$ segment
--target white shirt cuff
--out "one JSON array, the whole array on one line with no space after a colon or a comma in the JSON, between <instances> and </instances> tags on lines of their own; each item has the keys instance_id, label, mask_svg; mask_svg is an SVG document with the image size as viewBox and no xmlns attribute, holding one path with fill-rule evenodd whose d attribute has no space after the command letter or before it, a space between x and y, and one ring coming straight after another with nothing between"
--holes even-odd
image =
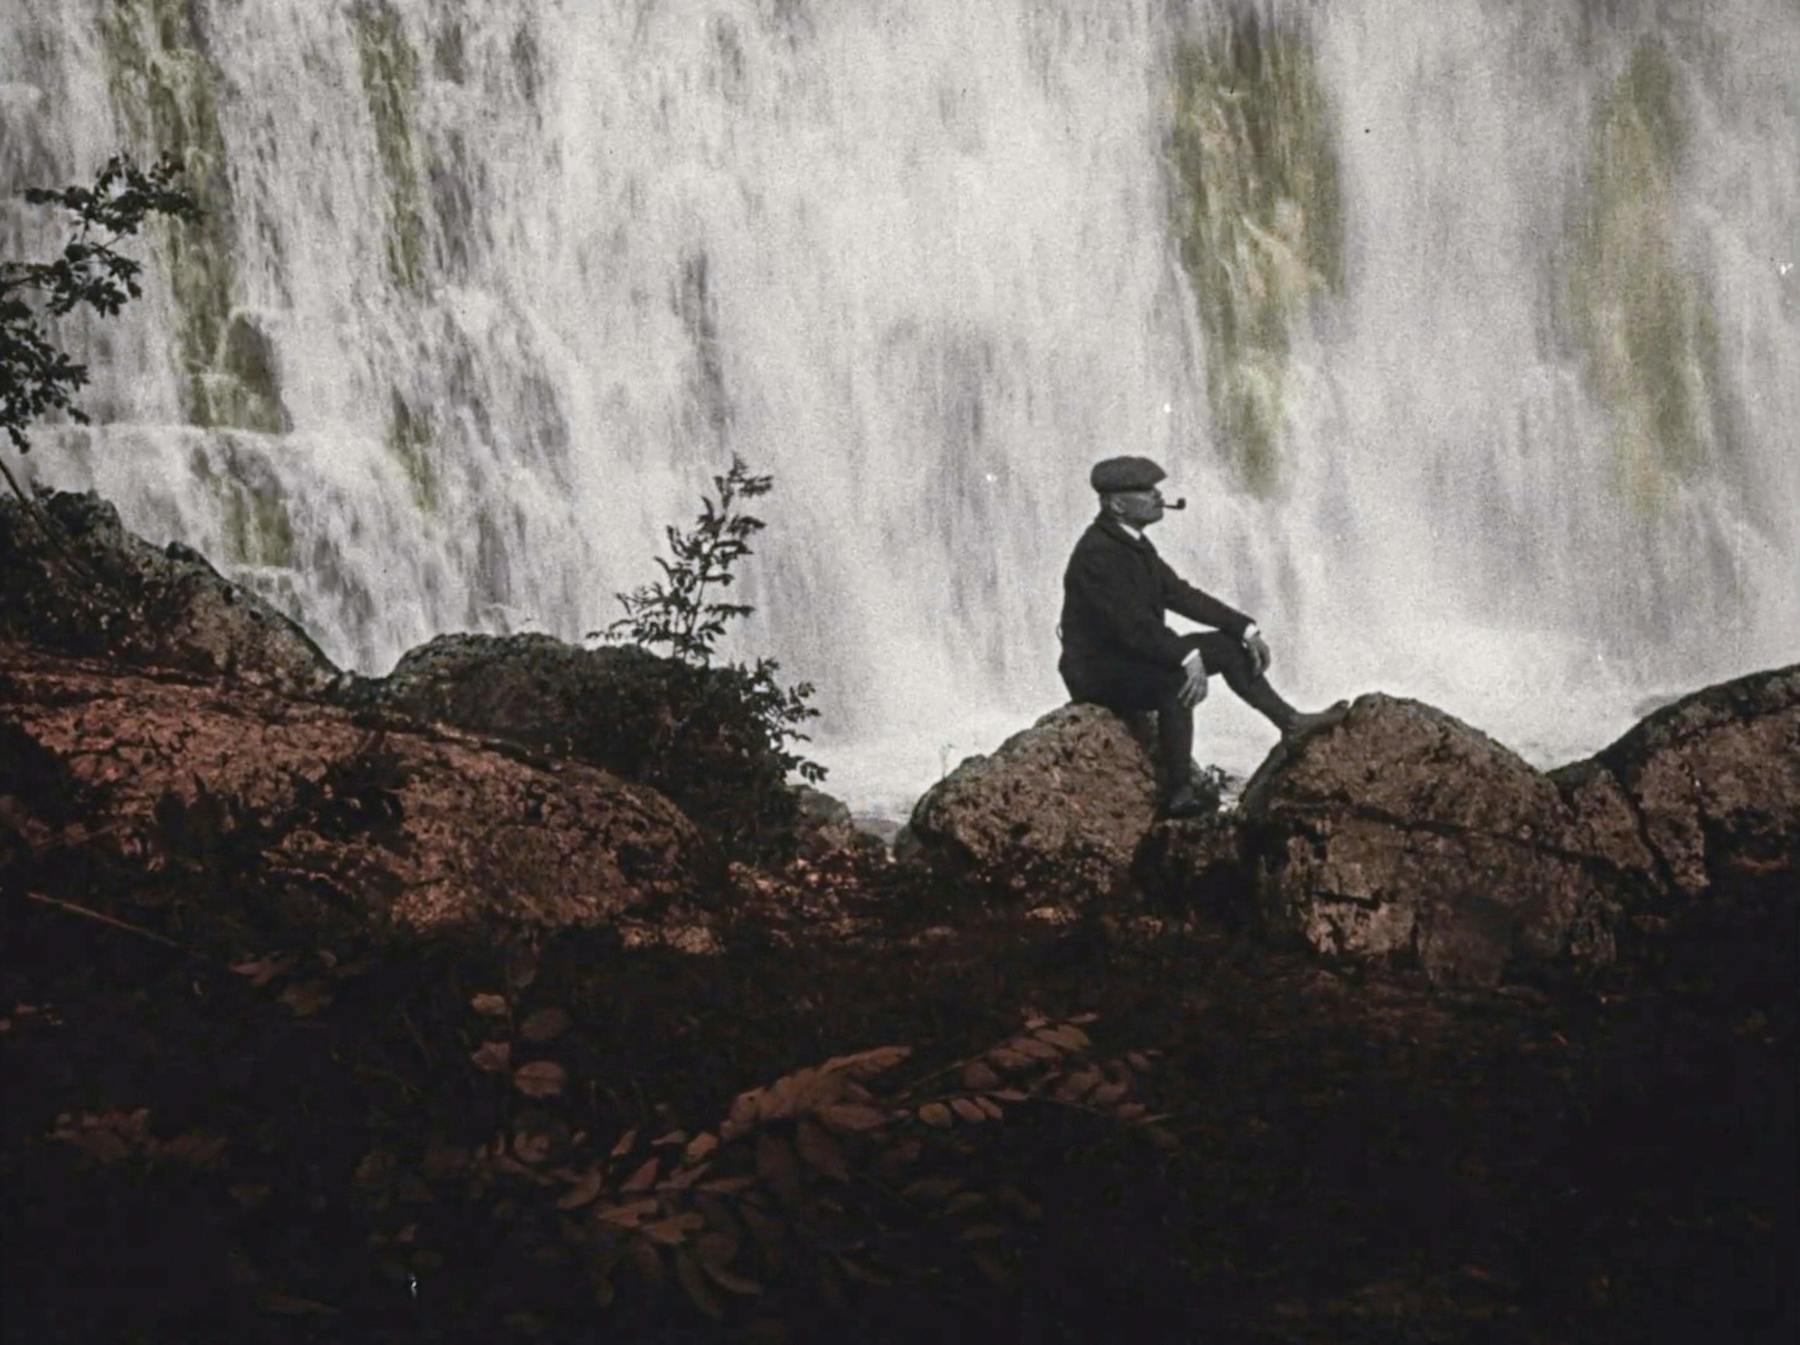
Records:
<instances>
[{"instance_id":1,"label":"white shirt cuff","mask_svg":"<svg viewBox=\"0 0 1800 1345\"><path fill-rule=\"evenodd\" d=\"M1189 652L1182 665L1184 669L1190 668L1199 660L1200 656L1197 650Z\"/></svg>"}]
</instances>

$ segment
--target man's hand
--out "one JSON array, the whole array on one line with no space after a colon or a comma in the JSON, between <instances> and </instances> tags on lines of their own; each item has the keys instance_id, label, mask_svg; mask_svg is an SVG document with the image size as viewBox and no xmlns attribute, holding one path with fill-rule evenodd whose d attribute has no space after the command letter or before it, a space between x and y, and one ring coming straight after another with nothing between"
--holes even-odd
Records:
<instances>
[{"instance_id":1,"label":"man's hand","mask_svg":"<svg viewBox=\"0 0 1800 1345\"><path fill-rule=\"evenodd\" d=\"M1266 671L1271 659L1271 653L1260 632L1253 629L1245 637L1243 643L1251 662L1254 674L1260 676Z\"/></svg>"},{"instance_id":2,"label":"man's hand","mask_svg":"<svg viewBox=\"0 0 1800 1345\"><path fill-rule=\"evenodd\" d=\"M1205 699L1208 693L1208 675L1202 660L1195 656L1184 665L1185 681L1178 694L1178 700L1186 708L1192 708Z\"/></svg>"}]
</instances>

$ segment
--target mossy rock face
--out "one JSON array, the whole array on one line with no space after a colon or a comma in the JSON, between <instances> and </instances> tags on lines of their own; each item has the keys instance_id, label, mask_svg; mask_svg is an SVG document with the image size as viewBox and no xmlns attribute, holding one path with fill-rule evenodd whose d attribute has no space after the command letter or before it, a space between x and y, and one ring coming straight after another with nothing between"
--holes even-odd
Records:
<instances>
[{"instance_id":1,"label":"mossy rock face","mask_svg":"<svg viewBox=\"0 0 1800 1345\"><path fill-rule=\"evenodd\" d=\"M223 337L221 355L216 368L198 376L203 404L196 422L207 427L226 427L280 435L291 431L294 423L281 397L278 359L274 344L254 321L241 313L233 315Z\"/></svg>"},{"instance_id":2,"label":"mossy rock face","mask_svg":"<svg viewBox=\"0 0 1800 1345\"><path fill-rule=\"evenodd\" d=\"M732 668L700 668L658 656L633 645L587 650L539 633L441 636L405 654L385 679L359 679L340 693L346 703L505 739L533 750L582 761L659 790L735 852L760 857L785 853L796 843L801 811L779 757L747 709L747 676Z\"/></svg>"},{"instance_id":3,"label":"mossy rock face","mask_svg":"<svg viewBox=\"0 0 1800 1345\"><path fill-rule=\"evenodd\" d=\"M405 471L415 504L428 515L436 511L439 497L439 479L433 455L434 437L433 425L427 413L414 413L409 404L397 391L392 396L386 446Z\"/></svg>"},{"instance_id":4,"label":"mossy rock face","mask_svg":"<svg viewBox=\"0 0 1800 1345\"><path fill-rule=\"evenodd\" d=\"M1639 45L1595 113L1587 188L1572 224L1574 242L1562 294L1566 318L1584 362L1587 385L1609 414L1618 485L1621 495L1645 513L1658 512L1676 483L1729 450L1730 432L1724 415L1717 324L1711 300L1699 278L1682 263L1675 224L1677 187L1690 136L1688 107L1676 66L1660 44L1650 39Z\"/></svg>"},{"instance_id":5,"label":"mossy rock face","mask_svg":"<svg viewBox=\"0 0 1800 1345\"><path fill-rule=\"evenodd\" d=\"M1240 484L1258 496L1280 489L1285 385L1291 326L1321 294L1343 286L1343 221L1332 112L1303 32L1244 13L1223 32L1179 43L1174 57L1174 118L1168 146L1174 173L1170 219L1207 339L1207 391L1223 449Z\"/></svg>"},{"instance_id":6,"label":"mossy rock face","mask_svg":"<svg viewBox=\"0 0 1800 1345\"><path fill-rule=\"evenodd\" d=\"M183 0L116 0L101 14L100 30L112 102L131 143L152 157L171 153L184 164L186 184L204 210L200 220L159 225L156 234L164 254L159 269L168 277L177 310L175 350L183 414L191 424L233 423L215 417L213 392L228 334L237 279L235 264L236 218L219 106L224 81L209 49L200 8Z\"/></svg>"},{"instance_id":7,"label":"mossy rock face","mask_svg":"<svg viewBox=\"0 0 1800 1345\"><path fill-rule=\"evenodd\" d=\"M29 512L15 500L0 496L0 638L68 654L231 677L292 694L318 694L336 678L339 672L301 627L253 593L222 577L203 555L175 542L159 549L123 528L114 506L94 494L54 493L39 502L40 515Z\"/></svg>"},{"instance_id":8,"label":"mossy rock face","mask_svg":"<svg viewBox=\"0 0 1800 1345\"><path fill-rule=\"evenodd\" d=\"M259 456L239 451L222 435L209 444L209 450L196 450L191 459L192 474L209 488L221 503L227 551L222 560L235 565L290 567L296 562L297 546L290 515L278 477Z\"/></svg>"},{"instance_id":9,"label":"mossy rock face","mask_svg":"<svg viewBox=\"0 0 1800 1345\"><path fill-rule=\"evenodd\" d=\"M386 243L389 270L394 283L404 290L418 290L424 286L426 247L425 217L419 169L416 162L412 121L419 80L418 56L406 37L400 15L387 0L374 0L356 6L352 11L362 85L375 132L377 150L389 191L389 217ZM460 35L454 47L458 62L461 58Z\"/></svg>"}]
</instances>

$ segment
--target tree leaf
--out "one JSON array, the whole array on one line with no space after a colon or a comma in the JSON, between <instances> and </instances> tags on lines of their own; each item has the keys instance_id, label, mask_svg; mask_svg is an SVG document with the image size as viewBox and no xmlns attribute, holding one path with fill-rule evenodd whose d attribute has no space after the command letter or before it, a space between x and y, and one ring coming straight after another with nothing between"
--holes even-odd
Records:
<instances>
[{"instance_id":1,"label":"tree leaf","mask_svg":"<svg viewBox=\"0 0 1800 1345\"><path fill-rule=\"evenodd\" d=\"M1059 1052L1055 1046L1033 1037L1021 1037L1013 1040L1012 1045L1015 1051L1024 1056L1039 1060L1059 1058Z\"/></svg>"},{"instance_id":2,"label":"tree leaf","mask_svg":"<svg viewBox=\"0 0 1800 1345\"><path fill-rule=\"evenodd\" d=\"M702 1259L700 1263L702 1268L711 1279L727 1291L744 1296L756 1296L763 1292L763 1285L755 1280L729 1270L726 1266Z\"/></svg>"},{"instance_id":3,"label":"tree leaf","mask_svg":"<svg viewBox=\"0 0 1800 1345\"><path fill-rule=\"evenodd\" d=\"M739 1194L754 1188L757 1184L757 1178L750 1176L733 1176L735 1177L713 1178L699 1183L696 1189L700 1191L727 1194Z\"/></svg>"},{"instance_id":4,"label":"tree leaf","mask_svg":"<svg viewBox=\"0 0 1800 1345\"><path fill-rule=\"evenodd\" d=\"M709 1285L707 1278L700 1266L686 1250L682 1249L674 1253L677 1277L690 1300L705 1315L715 1321L722 1321L725 1315L723 1307Z\"/></svg>"},{"instance_id":5,"label":"tree leaf","mask_svg":"<svg viewBox=\"0 0 1800 1345\"><path fill-rule=\"evenodd\" d=\"M264 1311L283 1316L329 1316L338 1314L338 1309L317 1301L289 1295L276 1291L270 1291L259 1294L256 1305Z\"/></svg>"},{"instance_id":6,"label":"tree leaf","mask_svg":"<svg viewBox=\"0 0 1800 1345\"><path fill-rule=\"evenodd\" d=\"M696 1213L682 1213L643 1225L641 1232L662 1245L675 1246L685 1242L688 1234L704 1226L704 1218Z\"/></svg>"},{"instance_id":7,"label":"tree leaf","mask_svg":"<svg viewBox=\"0 0 1800 1345\"><path fill-rule=\"evenodd\" d=\"M736 1234L715 1229L705 1233L696 1240L695 1251L701 1262L708 1266L726 1266L735 1258L741 1247L741 1238Z\"/></svg>"},{"instance_id":8,"label":"tree leaf","mask_svg":"<svg viewBox=\"0 0 1800 1345\"><path fill-rule=\"evenodd\" d=\"M615 1144L610 1152L610 1158L620 1158L626 1156L636 1144L639 1132L635 1127L627 1130Z\"/></svg>"},{"instance_id":9,"label":"tree leaf","mask_svg":"<svg viewBox=\"0 0 1800 1345\"><path fill-rule=\"evenodd\" d=\"M545 1130L537 1129L520 1129L515 1131L513 1138L513 1153L522 1162L535 1165L544 1163L549 1157L554 1146L554 1136Z\"/></svg>"},{"instance_id":10,"label":"tree leaf","mask_svg":"<svg viewBox=\"0 0 1800 1345\"><path fill-rule=\"evenodd\" d=\"M330 980L311 979L289 984L279 996L279 1000L291 1010L296 1017L310 1017L325 1009L333 1002L334 994Z\"/></svg>"},{"instance_id":11,"label":"tree leaf","mask_svg":"<svg viewBox=\"0 0 1800 1345\"><path fill-rule=\"evenodd\" d=\"M957 1241L962 1242L984 1241L1004 1237L1005 1230L1002 1226L993 1224L981 1224L971 1226L963 1230L957 1237Z\"/></svg>"},{"instance_id":12,"label":"tree leaf","mask_svg":"<svg viewBox=\"0 0 1800 1345\"><path fill-rule=\"evenodd\" d=\"M977 1103L966 1097L957 1097L951 1100L950 1105L957 1116L970 1123L983 1123L987 1118L986 1114Z\"/></svg>"},{"instance_id":13,"label":"tree leaf","mask_svg":"<svg viewBox=\"0 0 1800 1345\"><path fill-rule=\"evenodd\" d=\"M819 1171L841 1182L849 1180L849 1170L844 1156L836 1141L825 1130L803 1118L796 1127L796 1146L801 1157Z\"/></svg>"},{"instance_id":14,"label":"tree leaf","mask_svg":"<svg viewBox=\"0 0 1800 1345\"><path fill-rule=\"evenodd\" d=\"M568 1211L580 1208L596 1199L605 1187L604 1173L598 1169L590 1169L579 1177L569 1190L557 1199L556 1206L559 1210Z\"/></svg>"},{"instance_id":15,"label":"tree leaf","mask_svg":"<svg viewBox=\"0 0 1800 1345\"><path fill-rule=\"evenodd\" d=\"M548 1097L560 1095L566 1087L568 1076L563 1066L553 1061L541 1060L527 1063L519 1068L513 1076L514 1085L521 1092L530 1097Z\"/></svg>"},{"instance_id":16,"label":"tree leaf","mask_svg":"<svg viewBox=\"0 0 1800 1345\"><path fill-rule=\"evenodd\" d=\"M696 1184L710 1168L710 1163L704 1161L696 1165L689 1165L684 1162L671 1173L656 1189L661 1190L684 1190Z\"/></svg>"},{"instance_id":17,"label":"tree leaf","mask_svg":"<svg viewBox=\"0 0 1800 1345\"><path fill-rule=\"evenodd\" d=\"M519 1031L524 1040L541 1043L552 1040L564 1033L572 1024L571 1015L563 1008L549 1007L532 1012L520 1025Z\"/></svg>"},{"instance_id":18,"label":"tree leaf","mask_svg":"<svg viewBox=\"0 0 1800 1345\"><path fill-rule=\"evenodd\" d=\"M1072 1103L1078 1101L1104 1081L1104 1076L1098 1068L1090 1067L1074 1071L1061 1080L1054 1090L1054 1095L1059 1101Z\"/></svg>"},{"instance_id":19,"label":"tree leaf","mask_svg":"<svg viewBox=\"0 0 1800 1345\"><path fill-rule=\"evenodd\" d=\"M638 1168L633 1173L621 1187L621 1192L630 1193L648 1190L654 1185L659 1171L660 1159L652 1156Z\"/></svg>"},{"instance_id":20,"label":"tree leaf","mask_svg":"<svg viewBox=\"0 0 1800 1345\"><path fill-rule=\"evenodd\" d=\"M709 1132L702 1132L687 1143L683 1155L683 1160L690 1164L698 1163L719 1148L719 1141L717 1136Z\"/></svg>"},{"instance_id":21,"label":"tree leaf","mask_svg":"<svg viewBox=\"0 0 1800 1345\"><path fill-rule=\"evenodd\" d=\"M760 1114L760 1106L764 1090L757 1088L738 1094L733 1100L726 1120L720 1127L721 1139L731 1140L755 1128Z\"/></svg>"},{"instance_id":22,"label":"tree leaf","mask_svg":"<svg viewBox=\"0 0 1800 1345\"><path fill-rule=\"evenodd\" d=\"M740 1212L762 1250L764 1260L772 1272L778 1270L784 1258L783 1236L782 1225L778 1219L751 1204L745 1203Z\"/></svg>"},{"instance_id":23,"label":"tree leaf","mask_svg":"<svg viewBox=\"0 0 1800 1345\"><path fill-rule=\"evenodd\" d=\"M973 1061L964 1067L961 1076L963 1086L972 1090L989 1089L1000 1085L1001 1079L990 1066L981 1061Z\"/></svg>"},{"instance_id":24,"label":"tree leaf","mask_svg":"<svg viewBox=\"0 0 1800 1345\"><path fill-rule=\"evenodd\" d=\"M833 1103L819 1109L817 1115L819 1120L828 1127L841 1132L862 1132L878 1128L887 1122L887 1115L877 1108L857 1103Z\"/></svg>"},{"instance_id":25,"label":"tree leaf","mask_svg":"<svg viewBox=\"0 0 1800 1345\"><path fill-rule=\"evenodd\" d=\"M986 1054L986 1058L1002 1070L1017 1070L1028 1068L1032 1062L1029 1057L1007 1046L1000 1046L990 1049Z\"/></svg>"},{"instance_id":26,"label":"tree leaf","mask_svg":"<svg viewBox=\"0 0 1800 1345\"><path fill-rule=\"evenodd\" d=\"M1097 1107L1109 1107L1118 1102L1129 1092L1129 1086L1123 1083L1107 1083L1096 1089L1089 1100L1091 1104Z\"/></svg>"},{"instance_id":27,"label":"tree leaf","mask_svg":"<svg viewBox=\"0 0 1800 1345\"><path fill-rule=\"evenodd\" d=\"M792 1149L786 1142L766 1131L757 1136L756 1157L757 1172L773 1191L785 1199L794 1199L798 1197L800 1181L799 1166Z\"/></svg>"},{"instance_id":28,"label":"tree leaf","mask_svg":"<svg viewBox=\"0 0 1800 1345\"><path fill-rule=\"evenodd\" d=\"M501 995L489 992L475 994L471 999L470 1003L475 1012L484 1016L503 1017L508 1014L508 1005L506 999Z\"/></svg>"},{"instance_id":29,"label":"tree leaf","mask_svg":"<svg viewBox=\"0 0 1800 1345\"><path fill-rule=\"evenodd\" d=\"M526 989L536 980L538 969L537 955L529 948L516 945L507 949L504 959L504 977L508 985L515 991Z\"/></svg>"},{"instance_id":30,"label":"tree leaf","mask_svg":"<svg viewBox=\"0 0 1800 1345\"><path fill-rule=\"evenodd\" d=\"M1070 1052L1082 1050L1091 1046L1091 1039L1077 1027L1069 1024L1063 1024L1041 1029L1036 1032L1036 1037Z\"/></svg>"},{"instance_id":31,"label":"tree leaf","mask_svg":"<svg viewBox=\"0 0 1800 1345\"><path fill-rule=\"evenodd\" d=\"M260 989L271 980L292 970L297 961L291 956L277 956L231 965L230 970L248 978L251 987Z\"/></svg>"},{"instance_id":32,"label":"tree leaf","mask_svg":"<svg viewBox=\"0 0 1800 1345\"><path fill-rule=\"evenodd\" d=\"M1150 1072L1152 1068L1151 1060L1143 1053L1138 1051L1127 1052L1126 1059L1132 1067L1142 1072Z\"/></svg>"},{"instance_id":33,"label":"tree leaf","mask_svg":"<svg viewBox=\"0 0 1800 1345\"><path fill-rule=\"evenodd\" d=\"M627 1228L635 1228L644 1216L657 1210L659 1202L652 1197L599 1208L594 1216L597 1220Z\"/></svg>"},{"instance_id":34,"label":"tree leaf","mask_svg":"<svg viewBox=\"0 0 1800 1345\"><path fill-rule=\"evenodd\" d=\"M837 1264L849 1278L865 1284L876 1286L891 1286L894 1282L891 1277L884 1275L841 1252L835 1252L833 1256Z\"/></svg>"},{"instance_id":35,"label":"tree leaf","mask_svg":"<svg viewBox=\"0 0 1800 1345\"><path fill-rule=\"evenodd\" d=\"M486 1041L475 1051L471 1053L470 1059L479 1070L490 1073L504 1072L509 1066L511 1046L507 1041Z\"/></svg>"},{"instance_id":36,"label":"tree leaf","mask_svg":"<svg viewBox=\"0 0 1800 1345\"><path fill-rule=\"evenodd\" d=\"M901 1045L891 1045L871 1049L849 1055L830 1058L821 1068L824 1072L841 1072L857 1079L867 1079L891 1069L910 1057L913 1048Z\"/></svg>"},{"instance_id":37,"label":"tree leaf","mask_svg":"<svg viewBox=\"0 0 1800 1345\"><path fill-rule=\"evenodd\" d=\"M935 1203L943 1200L964 1186L960 1178L944 1176L922 1178L908 1185L900 1193L903 1199Z\"/></svg>"},{"instance_id":38,"label":"tree leaf","mask_svg":"<svg viewBox=\"0 0 1800 1345\"><path fill-rule=\"evenodd\" d=\"M1005 1111L991 1098L985 1095L979 1095L974 1099L986 1115L991 1119L1002 1119Z\"/></svg>"},{"instance_id":39,"label":"tree leaf","mask_svg":"<svg viewBox=\"0 0 1800 1345\"><path fill-rule=\"evenodd\" d=\"M662 1286L666 1278L661 1256L656 1246L645 1239L633 1237L625 1241L625 1256L642 1281L652 1290Z\"/></svg>"},{"instance_id":40,"label":"tree leaf","mask_svg":"<svg viewBox=\"0 0 1800 1345\"><path fill-rule=\"evenodd\" d=\"M920 1120L927 1124L940 1129L950 1128L952 1124L951 1112L944 1104L937 1102L930 1102L919 1107L917 1113Z\"/></svg>"}]
</instances>

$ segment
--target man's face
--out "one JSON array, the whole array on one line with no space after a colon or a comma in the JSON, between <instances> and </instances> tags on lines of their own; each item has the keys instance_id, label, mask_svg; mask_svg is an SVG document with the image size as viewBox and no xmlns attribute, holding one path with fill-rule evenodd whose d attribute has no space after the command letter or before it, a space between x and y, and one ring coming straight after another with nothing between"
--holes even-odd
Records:
<instances>
[{"instance_id":1,"label":"man's face","mask_svg":"<svg viewBox=\"0 0 1800 1345\"><path fill-rule=\"evenodd\" d=\"M1142 529L1160 520L1164 514L1163 496L1159 489L1151 488L1143 490L1116 492L1109 496L1115 515L1130 526Z\"/></svg>"}]
</instances>

